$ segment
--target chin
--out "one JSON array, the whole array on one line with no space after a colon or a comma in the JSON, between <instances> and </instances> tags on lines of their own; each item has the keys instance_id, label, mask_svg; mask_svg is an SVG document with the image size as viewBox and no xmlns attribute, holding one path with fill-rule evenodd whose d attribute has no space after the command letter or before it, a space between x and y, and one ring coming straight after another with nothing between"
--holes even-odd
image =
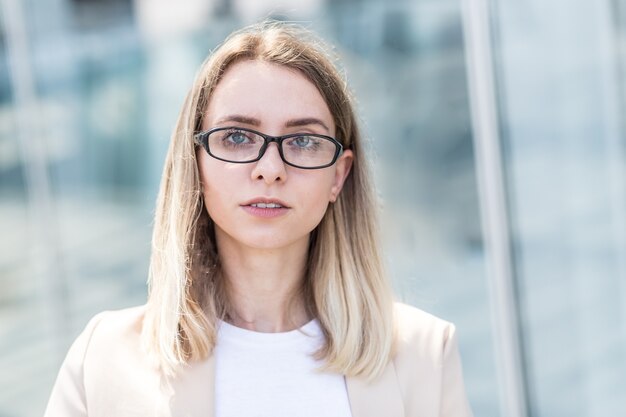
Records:
<instances>
[{"instance_id":1,"label":"chin","mask_svg":"<svg viewBox=\"0 0 626 417\"><path fill-rule=\"evenodd\" d=\"M304 245L308 243L310 232L306 231L302 231L302 233L296 233L292 228L288 233L284 230L277 230L274 228L262 228L248 227L243 230L239 228L229 230L218 226L216 229L216 238L229 246L237 246L250 249L259 250L280 250L295 245Z\"/></svg>"},{"instance_id":2,"label":"chin","mask_svg":"<svg viewBox=\"0 0 626 417\"><path fill-rule=\"evenodd\" d=\"M240 240L239 243L251 249L262 250L281 250L291 246L302 245L309 240L309 233L301 236L281 236L279 237L271 235L260 234L256 236L248 236Z\"/></svg>"}]
</instances>

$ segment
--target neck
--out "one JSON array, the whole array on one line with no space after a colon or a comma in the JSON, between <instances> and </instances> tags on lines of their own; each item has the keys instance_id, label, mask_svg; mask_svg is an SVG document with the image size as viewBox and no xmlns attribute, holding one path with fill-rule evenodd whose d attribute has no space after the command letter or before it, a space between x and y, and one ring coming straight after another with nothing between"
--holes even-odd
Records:
<instances>
[{"instance_id":1,"label":"neck","mask_svg":"<svg viewBox=\"0 0 626 417\"><path fill-rule=\"evenodd\" d=\"M278 249L261 249L244 246L217 231L216 235L223 274L226 284L230 307L228 321L235 326L259 332L283 332L292 330L300 327L312 319L307 313L302 292L304 281L308 243L308 238L287 247Z\"/></svg>"}]
</instances>

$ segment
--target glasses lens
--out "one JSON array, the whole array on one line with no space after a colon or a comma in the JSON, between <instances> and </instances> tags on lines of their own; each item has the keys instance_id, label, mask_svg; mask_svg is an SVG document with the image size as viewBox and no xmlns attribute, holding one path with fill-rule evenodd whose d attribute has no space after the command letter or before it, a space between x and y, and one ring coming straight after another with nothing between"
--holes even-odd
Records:
<instances>
[{"instance_id":1,"label":"glasses lens","mask_svg":"<svg viewBox=\"0 0 626 417\"><path fill-rule=\"evenodd\" d=\"M234 162L245 162L255 160L258 156L260 150L264 143L263 137L248 131L233 129L219 130L211 133L208 138L209 152L214 156L221 159Z\"/></svg>"},{"instance_id":2,"label":"glasses lens","mask_svg":"<svg viewBox=\"0 0 626 417\"><path fill-rule=\"evenodd\" d=\"M282 142L282 148L285 160L290 163L300 167L311 168L324 166L330 164L333 160L337 151L337 145L327 138L321 136L309 135L303 135L301 136L293 137L286 139Z\"/></svg>"}]
</instances>

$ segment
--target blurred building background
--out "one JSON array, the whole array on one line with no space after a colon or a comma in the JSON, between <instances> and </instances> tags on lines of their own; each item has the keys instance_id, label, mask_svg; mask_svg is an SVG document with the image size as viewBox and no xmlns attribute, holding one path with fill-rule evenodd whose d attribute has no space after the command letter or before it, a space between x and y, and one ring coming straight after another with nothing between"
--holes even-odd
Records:
<instances>
[{"instance_id":1,"label":"blurred building background","mask_svg":"<svg viewBox=\"0 0 626 417\"><path fill-rule=\"evenodd\" d=\"M91 316L99 311L141 304L145 301L152 213L166 149L182 100L201 61L231 30L267 17L303 22L331 42L342 56L371 147L382 204L386 260L400 299L457 323L469 397L476 416L617 417L626 413L626 0L325 0L279 1L225 0L1 0L0 5L0 417L41 416L66 349Z\"/></svg>"}]
</instances>

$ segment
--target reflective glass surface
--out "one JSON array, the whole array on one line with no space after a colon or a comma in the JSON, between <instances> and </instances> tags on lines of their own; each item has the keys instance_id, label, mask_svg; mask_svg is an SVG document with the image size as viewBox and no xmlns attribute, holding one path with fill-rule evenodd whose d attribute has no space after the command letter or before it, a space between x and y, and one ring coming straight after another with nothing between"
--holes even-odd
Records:
<instances>
[{"instance_id":1,"label":"reflective glass surface","mask_svg":"<svg viewBox=\"0 0 626 417\"><path fill-rule=\"evenodd\" d=\"M626 415L626 223L626 146L624 81L626 76L624 48L626 37L624 2L606 1L519 1L499 0L494 17L497 29L495 38L501 119L511 212L515 267L522 318L522 335L531 413L535 416L611 416Z\"/></svg>"}]
</instances>

